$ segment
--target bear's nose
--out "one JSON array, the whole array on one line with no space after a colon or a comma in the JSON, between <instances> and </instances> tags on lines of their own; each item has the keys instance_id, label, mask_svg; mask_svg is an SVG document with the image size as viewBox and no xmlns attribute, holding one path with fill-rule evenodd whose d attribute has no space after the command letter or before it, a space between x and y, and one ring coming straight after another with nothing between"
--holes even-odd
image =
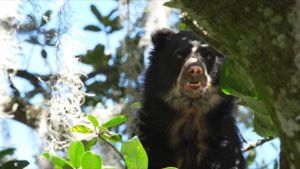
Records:
<instances>
[{"instance_id":1,"label":"bear's nose","mask_svg":"<svg viewBox=\"0 0 300 169\"><path fill-rule=\"evenodd\" d=\"M198 77L202 75L203 73L203 68L199 66L195 65L193 66L191 66L188 71L191 76L194 77Z\"/></svg>"}]
</instances>

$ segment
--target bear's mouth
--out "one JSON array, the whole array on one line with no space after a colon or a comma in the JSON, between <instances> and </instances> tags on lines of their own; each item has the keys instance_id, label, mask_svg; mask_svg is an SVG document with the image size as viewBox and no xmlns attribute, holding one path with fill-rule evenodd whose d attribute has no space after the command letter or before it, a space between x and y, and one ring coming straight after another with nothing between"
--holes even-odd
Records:
<instances>
[{"instance_id":1,"label":"bear's mouth","mask_svg":"<svg viewBox=\"0 0 300 169\"><path fill-rule=\"evenodd\" d=\"M182 90L183 94L190 98L196 98L201 97L205 92L206 87L207 89L207 84L206 82L198 81L190 81L188 82L182 83Z\"/></svg>"},{"instance_id":2,"label":"bear's mouth","mask_svg":"<svg viewBox=\"0 0 300 169\"><path fill-rule=\"evenodd\" d=\"M184 88L187 90L191 90L195 91L198 90L202 90L206 87L206 83L205 83L198 81L191 81L186 83Z\"/></svg>"},{"instance_id":3,"label":"bear's mouth","mask_svg":"<svg viewBox=\"0 0 300 169\"><path fill-rule=\"evenodd\" d=\"M198 90L203 90L206 86L206 84L202 82L198 81L189 81L191 82L187 82L186 85L187 88L185 89Z\"/></svg>"}]
</instances>

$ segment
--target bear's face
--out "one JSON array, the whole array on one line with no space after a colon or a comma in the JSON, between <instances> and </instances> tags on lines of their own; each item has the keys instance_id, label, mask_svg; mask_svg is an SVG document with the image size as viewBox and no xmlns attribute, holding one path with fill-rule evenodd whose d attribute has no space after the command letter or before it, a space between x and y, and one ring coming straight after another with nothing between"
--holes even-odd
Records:
<instances>
[{"instance_id":1,"label":"bear's face","mask_svg":"<svg viewBox=\"0 0 300 169\"><path fill-rule=\"evenodd\" d=\"M172 30L164 29L157 32L151 37L154 45L154 49L151 58L150 57L152 69L156 69L158 78L157 79L156 85L159 89L161 97L170 104L174 106L185 106L193 104L203 105L204 102L207 105L213 105L219 102L220 100L218 85L219 81L218 76L221 64L223 60L223 56L214 50L206 44L202 43L197 37L190 32L184 32L174 33Z\"/></svg>"},{"instance_id":2,"label":"bear's face","mask_svg":"<svg viewBox=\"0 0 300 169\"><path fill-rule=\"evenodd\" d=\"M212 78L210 75L212 72L216 58L216 57L210 50L206 44L202 44L198 41L194 40L188 42L184 47L176 49L172 55L170 59L170 64L174 68L174 72L176 72L177 76L176 84L177 90L183 94L187 97L191 99L196 99L203 96L206 92L212 85ZM176 68L180 67L179 74Z\"/></svg>"}]
</instances>

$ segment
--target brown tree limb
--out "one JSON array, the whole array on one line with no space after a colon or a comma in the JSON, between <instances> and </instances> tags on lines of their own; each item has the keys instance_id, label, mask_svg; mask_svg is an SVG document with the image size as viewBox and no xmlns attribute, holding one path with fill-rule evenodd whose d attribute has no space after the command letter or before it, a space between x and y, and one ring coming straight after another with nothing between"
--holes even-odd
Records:
<instances>
[{"instance_id":1,"label":"brown tree limb","mask_svg":"<svg viewBox=\"0 0 300 169\"><path fill-rule=\"evenodd\" d=\"M110 72L114 72L118 69L117 66L114 66L110 67L100 67L96 70L90 73L85 76L82 76L82 80L85 81L89 79L94 77L99 74L106 74L106 75L110 73Z\"/></svg>"},{"instance_id":2,"label":"brown tree limb","mask_svg":"<svg viewBox=\"0 0 300 169\"><path fill-rule=\"evenodd\" d=\"M50 75L45 76L41 75L36 75L29 72L25 70L17 70L15 75L19 77L21 77L27 79L34 87L39 88L42 86L39 84L41 81L41 79L45 81L49 80L50 76ZM12 70L7 70L10 71L14 71Z\"/></svg>"},{"instance_id":3,"label":"brown tree limb","mask_svg":"<svg viewBox=\"0 0 300 169\"><path fill-rule=\"evenodd\" d=\"M261 146L261 145L274 139L271 135L270 137L267 137L260 140L258 140L253 144L248 143L248 146L242 149L243 152L246 152L254 149L259 146Z\"/></svg>"}]
</instances>

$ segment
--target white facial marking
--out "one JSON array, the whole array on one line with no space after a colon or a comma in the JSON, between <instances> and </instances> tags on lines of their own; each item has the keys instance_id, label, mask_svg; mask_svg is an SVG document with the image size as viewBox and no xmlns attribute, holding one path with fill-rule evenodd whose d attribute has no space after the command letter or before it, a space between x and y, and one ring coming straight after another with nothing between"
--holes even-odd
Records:
<instances>
[{"instance_id":1,"label":"white facial marking","mask_svg":"<svg viewBox=\"0 0 300 169\"><path fill-rule=\"evenodd\" d=\"M194 45L192 48L192 53L195 53L197 51L198 47Z\"/></svg>"},{"instance_id":2,"label":"white facial marking","mask_svg":"<svg viewBox=\"0 0 300 169\"><path fill-rule=\"evenodd\" d=\"M208 47L208 44L202 44L199 46L204 47Z\"/></svg>"},{"instance_id":3,"label":"white facial marking","mask_svg":"<svg viewBox=\"0 0 300 169\"><path fill-rule=\"evenodd\" d=\"M190 58L186 61L185 65L189 65L190 64L195 63L199 60L196 58Z\"/></svg>"},{"instance_id":4,"label":"white facial marking","mask_svg":"<svg viewBox=\"0 0 300 169\"><path fill-rule=\"evenodd\" d=\"M193 47L192 48L192 53L195 53L197 50L200 44L200 42L198 41L190 41L190 43Z\"/></svg>"}]
</instances>

